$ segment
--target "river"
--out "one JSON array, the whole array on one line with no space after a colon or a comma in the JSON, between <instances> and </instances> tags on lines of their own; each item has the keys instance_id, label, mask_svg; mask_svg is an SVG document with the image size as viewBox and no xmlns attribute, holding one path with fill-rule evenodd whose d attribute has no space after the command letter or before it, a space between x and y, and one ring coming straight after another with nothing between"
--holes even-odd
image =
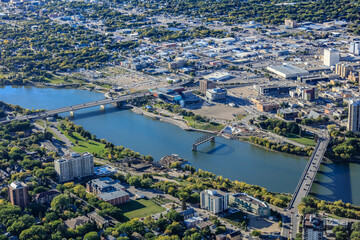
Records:
<instances>
[{"instance_id":1,"label":"river","mask_svg":"<svg viewBox=\"0 0 360 240\"><path fill-rule=\"evenodd\" d=\"M157 160L166 155L175 153L188 160L190 164L197 168L203 169L233 180L243 181L247 183L262 186L273 192L293 192L306 164L307 159L291 155L266 150L248 143L217 137L215 145L208 142L199 146L197 152L191 152L192 142L204 134L185 131L173 125L136 114L128 110L120 110L107 104L105 112L100 112L99 107L76 111L73 121L77 124L81 125L99 138L104 138L115 144L124 146L145 155L151 155ZM0 88L0 101L18 105L31 109L51 109L103 99L103 94L84 90L70 89L61 89L26 87L8 87ZM310 193L321 199L334 201L340 199L346 202L360 205L360 195L357 190L360 189L360 164L350 163L324 163L321 167ZM66 117L70 115L66 113L62 115Z\"/></svg>"}]
</instances>

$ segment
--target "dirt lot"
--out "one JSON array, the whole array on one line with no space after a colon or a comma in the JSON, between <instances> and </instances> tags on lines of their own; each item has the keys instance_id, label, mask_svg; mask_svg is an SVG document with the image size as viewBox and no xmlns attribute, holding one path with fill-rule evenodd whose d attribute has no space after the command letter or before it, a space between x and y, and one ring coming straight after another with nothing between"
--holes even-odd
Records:
<instances>
[{"instance_id":1,"label":"dirt lot","mask_svg":"<svg viewBox=\"0 0 360 240\"><path fill-rule=\"evenodd\" d=\"M268 218L261 218L255 215L251 214L248 213L248 217L250 218L250 227L256 229L260 231L264 234L270 234L274 232L280 232L281 229L280 228L278 222L269 220Z\"/></svg>"},{"instance_id":2,"label":"dirt lot","mask_svg":"<svg viewBox=\"0 0 360 240\"><path fill-rule=\"evenodd\" d=\"M229 106L222 104L216 104L218 105L210 106L205 106L200 109L192 110L195 114L205 116L209 118L212 118L224 120L234 120L234 115L232 114L246 114L246 113L242 108L238 108Z\"/></svg>"}]
</instances>

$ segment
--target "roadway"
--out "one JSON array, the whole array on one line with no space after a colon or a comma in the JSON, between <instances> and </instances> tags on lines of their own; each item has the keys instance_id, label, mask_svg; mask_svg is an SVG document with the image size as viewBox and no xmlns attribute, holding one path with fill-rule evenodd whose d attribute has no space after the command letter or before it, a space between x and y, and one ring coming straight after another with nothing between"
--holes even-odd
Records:
<instances>
[{"instance_id":1,"label":"roadway","mask_svg":"<svg viewBox=\"0 0 360 240\"><path fill-rule=\"evenodd\" d=\"M293 197L289 205L289 212L287 217L290 218L290 221L285 223L284 229L289 229L289 231L285 230L283 234L289 238L295 238L297 233L300 219L298 210L298 206L302 201L302 199L308 195L312 186L314 180L321 163L323 157L325 153L330 139L326 130L322 130L319 135L318 143L315 148L313 153L310 158L306 166L297 186L294 192Z\"/></svg>"},{"instance_id":2,"label":"roadway","mask_svg":"<svg viewBox=\"0 0 360 240\"><path fill-rule=\"evenodd\" d=\"M122 102L130 100L147 96L151 95L151 93L149 92L142 92L140 93L136 93L122 96L114 98L111 98L95 101L64 107L46 111L33 114L30 115L18 116L12 119L0 121L0 123L8 123L13 121L30 120L36 119L44 117L47 117L66 112L71 112L82 109L103 105L115 103Z\"/></svg>"}]
</instances>

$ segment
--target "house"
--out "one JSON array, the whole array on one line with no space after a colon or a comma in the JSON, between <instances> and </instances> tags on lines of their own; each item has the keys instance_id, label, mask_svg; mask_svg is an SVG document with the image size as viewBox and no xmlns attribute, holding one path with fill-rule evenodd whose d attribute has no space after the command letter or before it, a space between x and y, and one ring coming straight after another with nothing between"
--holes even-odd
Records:
<instances>
[{"instance_id":1,"label":"house","mask_svg":"<svg viewBox=\"0 0 360 240\"><path fill-rule=\"evenodd\" d=\"M186 227L190 229L191 228L193 228L197 226L204 221L201 217L192 217L190 218L189 218L185 220L184 221L184 225L185 223Z\"/></svg>"},{"instance_id":2,"label":"house","mask_svg":"<svg viewBox=\"0 0 360 240\"><path fill-rule=\"evenodd\" d=\"M98 214L94 211L94 212L89 213L86 215L90 218L89 219L95 222L99 228L107 228L109 225L109 221L105 219Z\"/></svg>"},{"instance_id":3,"label":"house","mask_svg":"<svg viewBox=\"0 0 360 240\"><path fill-rule=\"evenodd\" d=\"M56 196L60 195L60 191L59 191L56 189L51 189L48 191L36 194L33 197L33 201L40 204L50 203Z\"/></svg>"},{"instance_id":4,"label":"house","mask_svg":"<svg viewBox=\"0 0 360 240\"><path fill-rule=\"evenodd\" d=\"M68 228L75 229L79 226L82 226L87 223L91 221L90 220L88 217L84 216L79 216L79 217L67 220L66 222L65 220L65 224Z\"/></svg>"},{"instance_id":5,"label":"house","mask_svg":"<svg viewBox=\"0 0 360 240\"><path fill-rule=\"evenodd\" d=\"M184 218L182 219L186 220L190 218L195 217L196 213L196 212L193 208L189 208L187 209L179 212L179 214Z\"/></svg>"}]
</instances>

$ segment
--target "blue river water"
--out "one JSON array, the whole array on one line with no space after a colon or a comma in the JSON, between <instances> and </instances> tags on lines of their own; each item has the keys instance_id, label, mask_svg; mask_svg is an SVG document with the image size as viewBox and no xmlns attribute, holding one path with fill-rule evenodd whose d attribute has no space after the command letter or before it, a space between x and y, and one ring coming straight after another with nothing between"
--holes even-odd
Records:
<instances>
[{"instance_id":1,"label":"blue river water","mask_svg":"<svg viewBox=\"0 0 360 240\"><path fill-rule=\"evenodd\" d=\"M176 126L136 114L129 110L120 110L108 104L104 113L97 108L86 109L75 112L74 123L81 125L99 138L104 138L117 145L123 146L145 155L151 155L157 160L166 155L175 153L189 161L194 167L209 171L227 178L261 186L273 192L293 192L305 166L308 159L290 155L266 150L244 142L217 137L215 144L207 143L199 146L197 152L191 152L192 141L203 135L201 133L184 131ZM0 88L0 101L18 105L31 109L51 109L103 99L103 94L84 90L25 87L8 87ZM340 199L346 202L360 205L360 164L350 163L326 163L322 165L312 189L311 194L321 199L334 201ZM63 116L70 116L64 112Z\"/></svg>"}]
</instances>

